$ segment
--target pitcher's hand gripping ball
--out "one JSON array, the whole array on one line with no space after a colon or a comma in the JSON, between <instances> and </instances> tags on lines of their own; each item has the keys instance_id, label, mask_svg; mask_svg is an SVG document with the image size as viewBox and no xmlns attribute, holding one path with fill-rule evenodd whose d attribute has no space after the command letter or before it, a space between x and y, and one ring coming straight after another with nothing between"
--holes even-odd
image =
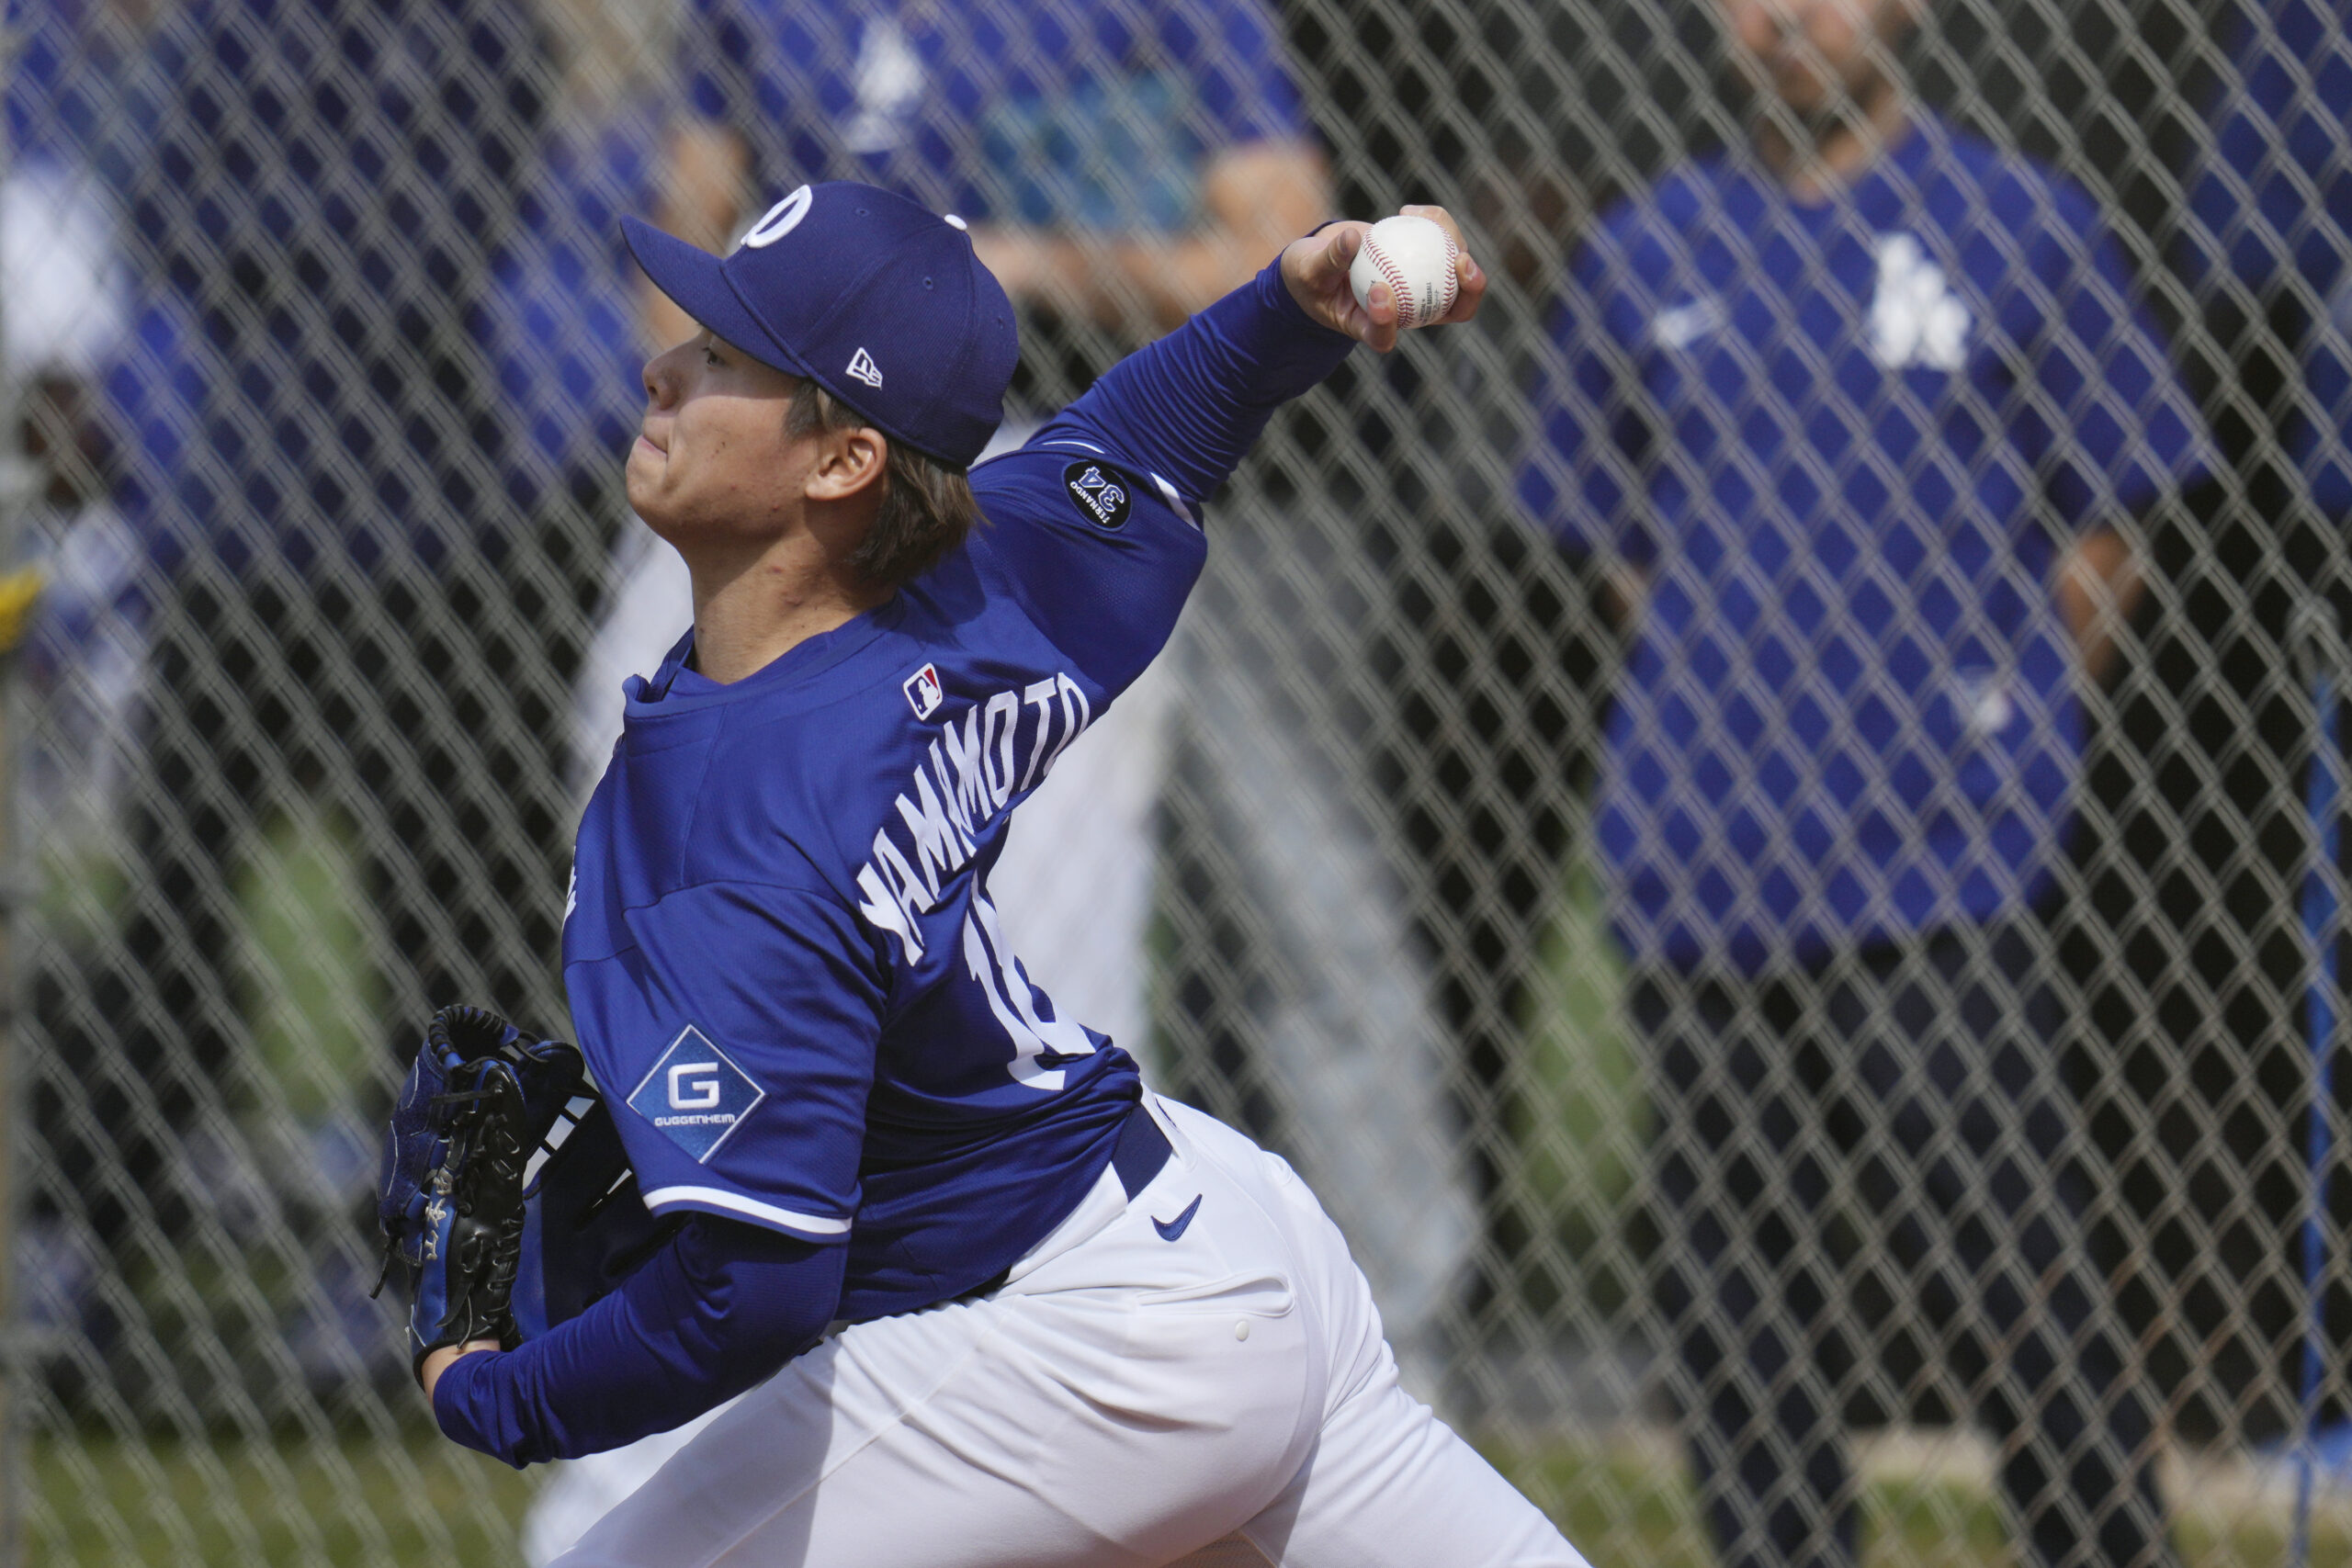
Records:
<instances>
[{"instance_id":1,"label":"pitcher's hand gripping ball","mask_svg":"<svg viewBox=\"0 0 2352 1568\"><path fill-rule=\"evenodd\" d=\"M1356 301L1369 310L1374 283L1386 282L1396 305L1399 329L1418 328L1442 319L1455 305L1459 282L1455 262L1460 252L1453 238L1441 224L1420 216L1397 215L1371 226L1351 266L1350 280Z\"/></svg>"},{"instance_id":2,"label":"pitcher's hand gripping ball","mask_svg":"<svg viewBox=\"0 0 2352 1568\"><path fill-rule=\"evenodd\" d=\"M416 1368L433 1349L484 1339L511 1347L519 1340L512 1305L524 1253L526 1185L532 1164L553 1133L577 1121L569 1111L582 1091L583 1066L578 1050L567 1043L528 1040L503 1017L475 1008L447 1008L435 1014L392 1114L385 1145L379 1197L379 1223L386 1240L386 1269L395 1258L408 1266L413 1290L407 1345Z\"/></svg>"}]
</instances>

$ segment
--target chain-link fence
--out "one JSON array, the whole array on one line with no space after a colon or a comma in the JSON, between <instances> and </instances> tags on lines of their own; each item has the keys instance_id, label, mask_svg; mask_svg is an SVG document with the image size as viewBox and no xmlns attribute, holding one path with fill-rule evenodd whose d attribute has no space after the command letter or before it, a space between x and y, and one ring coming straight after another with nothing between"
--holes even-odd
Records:
<instances>
[{"instance_id":1,"label":"chain-link fence","mask_svg":"<svg viewBox=\"0 0 2352 1568\"><path fill-rule=\"evenodd\" d=\"M16 910L6 1404L12 1547L36 1562L507 1562L543 1551L614 1483L576 1472L546 1487L441 1442L410 1384L367 1226L375 1123L432 1005L473 999L562 1032L556 947L571 826L618 724L617 688L686 626L684 582L618 492L644 348L667 330L616 247L623 212L716 245L805 178L862 175L963 214L1024 310L1016 433L1324 216L1444 201L1496 278L1480 322L1357 357L1277 424L1212 513L1213 563L1174 649L1027 807L995 889L1034 976L1075 1014L1142 1044L1155 1079L1290 1154L1351 1236L1407 1372L1601 1564L1724 1561L1986 1561L2245 1563L2352 1553L2352 1183L2343 1141L2342 535L2352 510L2352 50L2343 0L12 0L0 242L12 550L45 571L43 609L15 655Z\"/></svg>"}]
</instances>

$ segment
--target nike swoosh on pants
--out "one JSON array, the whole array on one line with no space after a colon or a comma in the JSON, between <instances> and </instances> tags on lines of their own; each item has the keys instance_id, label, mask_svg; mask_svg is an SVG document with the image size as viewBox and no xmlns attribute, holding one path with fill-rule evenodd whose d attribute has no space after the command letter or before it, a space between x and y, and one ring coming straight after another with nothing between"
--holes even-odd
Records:
<instances>
[{"instance_id":1,"label":"nike swoosh on pants","mask_svg":"<svg viewBox=\"0 0 2352 1568\"><path fill-rule=\"evenodd\" d=\"M1173 1221L1163 1221L1154 1217L1152 1221L1154 1227L1163 1240L1171 1243L1180 1239L1188 1228L1203 1201L1203 1196L1197 1196Z\"/></svg>"}]
</instances>

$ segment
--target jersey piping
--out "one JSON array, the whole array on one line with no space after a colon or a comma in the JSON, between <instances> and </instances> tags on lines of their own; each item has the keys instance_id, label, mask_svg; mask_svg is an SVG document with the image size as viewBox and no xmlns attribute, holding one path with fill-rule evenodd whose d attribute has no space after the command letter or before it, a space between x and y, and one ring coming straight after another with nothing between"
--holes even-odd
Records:
<instances>
[{"instance_id":1,"label":"jersey piping","mask_svg":"<svg viewBox=\"0 0 2352 1568\"><path fill-rule=\"evenodd\" d=\"M643 1195L646 1207L655 1213L678 1205L700 1205L721 1209L774 1224L827 1237L843 1235L850 1230L850 1220L805 1214L716 1188L695 1186L673 1186L655 1190Z\"/></svg>"}]
</instances>

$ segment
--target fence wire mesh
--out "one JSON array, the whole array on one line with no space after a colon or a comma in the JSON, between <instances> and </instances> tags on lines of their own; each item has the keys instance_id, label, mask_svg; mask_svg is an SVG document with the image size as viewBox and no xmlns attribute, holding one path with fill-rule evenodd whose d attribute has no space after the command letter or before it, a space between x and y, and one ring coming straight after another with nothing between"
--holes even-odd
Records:
<instances>
[{"instance_id":1,"label":"fence wire mesh","mask_svg":"<svg viewBox=\"0 0 2352 1568\"><path fill-rule=\"evenodd\" d=\"M2352 1555L2352 1212L2341 1072L2343 542L2352 492L2352 50L2342 0L12 0L0 241L12 551L47 574L8 728L20 835L6 1371L14 1550L42 1563L540 1561L618 1484L591 1466L521 1479L439 1441L408 1379L368 1225L376 1122L434 1005L477 1000L562 1032L557 949L570 830L618 724L618 694L687 624L684 580L619 491L644 353L678 326L639 294L615 229L632 211L718 246L804 179L875 177L964 216L1023 309L1015 433L1321 219L1443 201L1495 277L1480 322L1366 355L1285 414L1211 513L1212 565L1170 653L1025 807L996 891L1033 975L1073 1013L1140 1047L1154 1079L1290 1154L1351 1237L1412 1385L1476 1438L1597 1563L1838 1562L2279 1562L2308 1485L2319 1555ZM1914 112L1840 122L1821 94L1839 90ZM1845 134L1860 165L1823 172L1792 151Z\"/></svg>"}]
</instances>

